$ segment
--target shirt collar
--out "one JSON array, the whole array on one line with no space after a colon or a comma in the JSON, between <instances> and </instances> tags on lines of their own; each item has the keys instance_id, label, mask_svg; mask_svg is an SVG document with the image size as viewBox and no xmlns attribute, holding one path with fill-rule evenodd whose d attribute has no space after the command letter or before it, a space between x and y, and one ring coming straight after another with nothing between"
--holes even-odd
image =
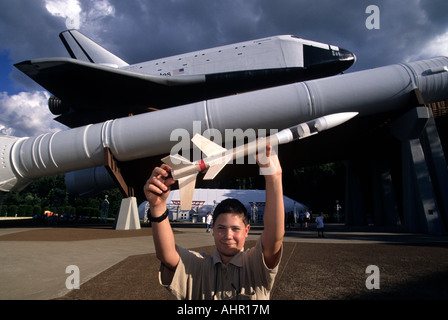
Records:
<instances>
[{"instance_id":1,"label":"shirt collar","mask_svg":"<svg viewBox=\"0 0 448 320\"><path fill-rule=\"evenodd\" d=\"M232 258L229 262L229 264L232 264L236 266L237 267L242 267L243 265L243 255L244 247L241 251L234 256ZM215 249L213 256L213 263L215 264L219 263L223 264L219 253L217 249Z\"/></svg>"}]
</instances>

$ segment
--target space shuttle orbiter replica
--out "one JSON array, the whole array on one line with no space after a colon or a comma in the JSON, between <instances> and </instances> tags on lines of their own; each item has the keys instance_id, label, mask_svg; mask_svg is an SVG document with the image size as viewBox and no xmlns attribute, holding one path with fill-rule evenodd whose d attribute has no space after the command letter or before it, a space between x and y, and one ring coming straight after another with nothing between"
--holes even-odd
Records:
<instances>
[{"instance_id":1,"label":"space shuttle orbiter replica","mask_svg":"<svg viewBox=\"0 0 448 320\"><path fill-rule=\"evenodd\" d=\"M68 30L61 33L60 37L71 58L64 57L35 59L21 62L14 65L52 94L48 102L50 111L57 116L55 120L71 128L118 118L155 111L186 104L295 82L337 75L352 66L356 59L353 53L337 46L304 39L290 35L275 36L226 45L138 63L130 64L81 33L77 30Z\"/></svg>"}]
</instances>

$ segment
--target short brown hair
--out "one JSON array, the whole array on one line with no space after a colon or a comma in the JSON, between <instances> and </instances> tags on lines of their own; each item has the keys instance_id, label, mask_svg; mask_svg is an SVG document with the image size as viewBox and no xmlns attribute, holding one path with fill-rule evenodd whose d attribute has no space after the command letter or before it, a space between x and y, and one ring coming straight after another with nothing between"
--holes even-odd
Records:
<instances>
[{"instance_id":1,"label":"short brown hair","mask_svg":"<svg viewBox=\"0 0 448 320\"><path fill-rule=\"evenodd\" d=\"M218 217L220 214L229 213L240 215L242 216L242 219L245 225L249 225L249 216L248 212L246 208L239 200L231 198L228 198L219 203L216 207L213 213L213 221L216 221Z\"/></svg>"}]
</instances>

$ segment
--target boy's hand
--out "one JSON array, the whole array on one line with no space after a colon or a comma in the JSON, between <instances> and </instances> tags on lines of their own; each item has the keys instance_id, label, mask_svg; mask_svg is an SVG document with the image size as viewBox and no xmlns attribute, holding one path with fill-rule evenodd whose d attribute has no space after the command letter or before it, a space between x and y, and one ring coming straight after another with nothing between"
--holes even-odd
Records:
<instances>
[{"instance_id":1,"label":"boy's hand","mask_svg":"<svg viewBox=\"0 0 448 320\"><path fill-rule=\"evenodd\" d=\"M167 165L162 163L161 167L155 167L150 177L144 187L145 196L149 203L152 209L162 204L166 206L166 200L169 194L170 188L176 181L170 176L171 168Z\"/></svg>"},{"instance_id":2,"label":"boy's hand","mask_svg":"<svg viewBox=\"0 0 448 320\"><path fill-rule=\"evenodd\" d=\"M282 169L277 155L273 147L267 144L266 148L261 148L256 156L257 163L260 168L260 174L265 176L278 175L282 175Z\"/></svg>"}]
</instances>

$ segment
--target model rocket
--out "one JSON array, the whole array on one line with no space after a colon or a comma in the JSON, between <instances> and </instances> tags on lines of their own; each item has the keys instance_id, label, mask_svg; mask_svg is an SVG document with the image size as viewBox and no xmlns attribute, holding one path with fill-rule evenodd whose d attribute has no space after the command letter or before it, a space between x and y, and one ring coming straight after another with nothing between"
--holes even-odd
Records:
<instances>
[{"instance_id":1,"label":"model rocket","mask_svg":"<svg viewBox=\"0 0 448 320\"><path fill-rule=\"evenodd\" d=\"M197 174L200 172L206 172L204 178L206 180L214 179L219 172L230 162L251 155L253 155L262 150L268 145L274 147L281 144L285 144L297 140L302 139L339 125L351 119L356 116L359 112L344 112L325 116L284 129L263 139L257 139L246 144L228 150L204 137L197 133L191 140L207 157L194 162L192 162L178 154L165 157L161 160L172 168L171 174L173 178L178 181L181 200L181 210L190 210L192 202Z\"/></svg>"}]
</instances>

